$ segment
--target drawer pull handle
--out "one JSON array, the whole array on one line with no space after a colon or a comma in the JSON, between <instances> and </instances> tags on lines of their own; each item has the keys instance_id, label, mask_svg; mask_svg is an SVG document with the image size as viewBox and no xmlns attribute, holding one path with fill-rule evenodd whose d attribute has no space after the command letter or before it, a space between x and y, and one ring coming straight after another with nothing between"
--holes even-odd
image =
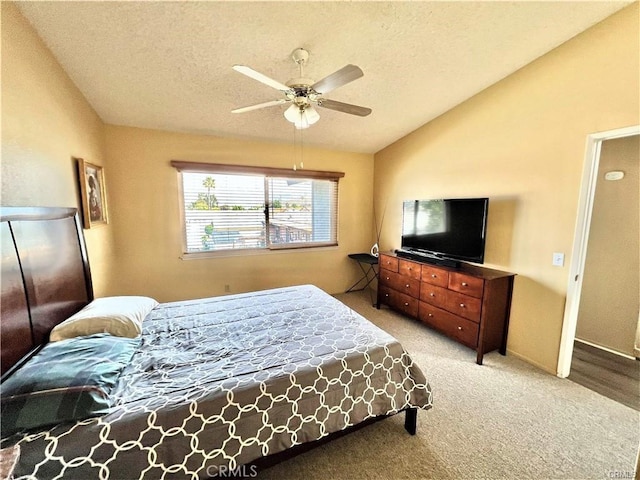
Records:
<instances>
[{"instance_id":1,"label":"drawer pull handle","mask_svg":"<svg viewBox=\"0 0 640 480\"><path fill-rule=\"evenodd\" d=\"M463 327L462 329L462 326L459 326L457 327L459 331L462 331Z\"/></svg>"},{"instance_id":2,"label":"drawer pull handle","mask_svg":"<svg viewBox=\"0 0 640 480\"><path fill-rule=\"evenodd\" d=\"M431 297L435 297L435 295L433 292L431 293L430 294Z\"/></svg>"},{"instance_id":3,"label":"drawer pull handle","mask_svg":"<svg viewBox=\"0 0 640 480\"><path fill-rule=\"evenodd\" d=\"M390 280L390 276L389 278L387 275L386 280Z\"/></svg>"},{"instance_id":4,"label":"drawer pull handle","mask_svg":"<svg viewBox=\"0 0 640 480\"><path fill-rule=\"evenodd\" d=\"M406 284L406 288L410 288L410 285L408 284Z\"/></svg>"},{"instance_id":5,"label":"drawer pull handle","mask_svg":"<svg viewBox=\"0 0 640 480\"><path fill-rule=\"evenodd\" d=\"M432 274L431 277L433 278L437 278L437 275L436 274Z\"/></svg>"},{"instance_id":6,"label":"drawer pull handle","mask_svg":"<svg viewBox=\"0 0 640 480\"><path fill-rule=\"evenodd\" d=\"M434 314L430 313L429 312L428 317L433 317L433 315Z\"/></svg>"},{"instance_id":7,"label":"drawer pull handle","mask_svg":"<svg viewBox=\"0 0 640 480\"><path fill-rule=\"evenodd\" d=\"M468 284L467 282L462 282L461 285L465 287L469 285Z\"/></svg>"},{"instance_id":8,"label":"drawer pull handle","mask_svg":"<svg viewBox=\"0 0 640 480\"><path fill-rule=\"evenodd\" d=\"M465 308L466 307L464 303L461 303L460 306L461 308Z\"/></svg>"},{"instance_id":9,"label":"drawer pull handle","mask_svg":"<svg viewBox=\"0 0 640 480\"><path fill-rule=\"evenodd\" d=\"M384 297L387 297L388 299L389 295L388 293L384 295L386 296Z\"/></svg>"},{"instance_id":10,"label":"drawer pull handle","mask_svg":"<svg viewBox=\"0 0 640 480\"><path fill-rule=\"evenodd\" d=\"M409 303L407 302L404 303L405 306L409 306Z\"/></svg>"}]
</instances>

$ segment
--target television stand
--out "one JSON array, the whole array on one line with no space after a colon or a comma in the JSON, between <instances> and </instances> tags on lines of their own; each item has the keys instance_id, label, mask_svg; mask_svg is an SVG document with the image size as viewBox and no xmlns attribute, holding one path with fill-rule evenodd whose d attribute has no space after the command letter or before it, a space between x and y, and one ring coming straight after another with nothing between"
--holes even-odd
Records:
<instances>
[{"instance_id":1,"label":"television stand","mask_svg":"<svg viewBox=\"0 0 640 480\"><path fill-rule=\"evenodd\" d=\"M425 253L412 250L402 249L403 248L395 250L397 256L414 260L420 262L426 262L431 264L445 266L453 268L459 268L461 262L449 258L432 255Z\"/></svg>"},{"instance_id":2,"label":"television stand","mask_svg":"<svg viewBox=\"0 0 640 480\"><path fill-rule=\"evenodd\" d=\"M476 363L482 364L484 354L495 349L505 356L512 294L515 274L463 263L456 268L442 265L433 265L427 260L404 257L404 252L379 254L379 280L377 309L382 303L397 311L418 320L477 352Z\"/></svg>"}]
</instances>

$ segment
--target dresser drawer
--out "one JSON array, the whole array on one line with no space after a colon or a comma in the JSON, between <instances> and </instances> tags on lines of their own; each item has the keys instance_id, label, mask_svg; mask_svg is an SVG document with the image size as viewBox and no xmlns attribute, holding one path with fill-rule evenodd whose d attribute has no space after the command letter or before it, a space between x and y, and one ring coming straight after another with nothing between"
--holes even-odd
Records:
<instances>
[{"instance_id":1,"label":"dresser drawer","mask_svg":"<svg viewBox=\"0 0 640 480\"><path fill-rule=\"evenodd\" d=\"M389 305L392 303L392 297L396 291L386 286L379 284L378 289L378 298L379 302Z\"/></svg>"},{"instance_id":2,"label":"dresser drawer","mask_svg":"<svg viewBox=\"0 0 640 480\"><path fill-rule=\"evenodd\" d=\"M387 287L381 287L379 297L382 302L395 309L407 315L415 318L418 314L418 299L402 293Z\"/></svg>"},{"instance_id":3,"label":"dresser drawer","mask_svg":"<svg viewBox=\"0 0 640 480\"><path fill-rule=\"evenodd\" d=\"M427 265L422 265L421 273L421 277L422 281L427 282L431 284L446 288L448 286L449 278L449 272L436 267L431 266Z\"/></svg>"},{"instance_id":4,"label":"dresser drawer","mask_svg":"<svg viewBox=\"0 0 640 480\"><path fill-rule=\"evenodd\" d=\"M398 261L398 271L400 274L408 276L417 280L420 280L421 276L421 265L416 263L401 259L397 259Z\"/></svg>"},{"instance_id":5,"label":"dresser drawer","mask_svg":"<svg viewBox=\"0 0 640 480\"><path fill-rule=\"evenodd\" d=\"M479 298L482 298L483 293L484 281L482 278L475 277L465 274L456 272L452 272L449 274L448 285L449 289Z\"/></svg>"},{"instance_id":6,"label":"dresser drawer","mask_svg":"<svg viewBox=\"0 0 640 480\"><path fill-rule=\"evenodd\" d=\"M424 323L440 331L451 338L472 348L477 348L478 342L479 325L466 319L457 316L451 313L433 306L420 300L418 317Z\"/></svg>"},{"instance_id":7,"label":"dresser drawer","mask_svg":"<svg viewBox=\"0 0 640 480\"><path fill-rule=\"evenodd\" d=\"M394 289L400 292L405 293L415 298L419 298L420 286L420 281L398 273L384 270L380 270L380 276L379 280L380 284Z\"/></svg>"},{"instance_id":8,"label":"dresser drawer","mask_svg":"<svg viewBox=\"0 0 640 480\"><path fill-rule=\"evenodd\" d=\"M421 282L420 291L420 300L441 308L446 308L447 296L449 292L445 288L430 284L431 283Z\"/></svg>"},{"instance_id":9,"label":"dresser drawer","mask_svg":"<svg viewBox=\"0 0 640 480\"><path fill-rule=\"evenodd\" d=\"M383 254L379 254L379 268L394 272L398 272L398 258Z\"/></svg>"},{"instance_id":10,"label":"dresser drawer","mask_svg":"<svg viewBox=\"0 0 640 480\"><path fill-rule=\"evenodd\" d=\"M480 322L482 303L481 299L449 290L447 292L446 304L445 309L455 314L478 323Z\"/></svg>"}]
</instances>

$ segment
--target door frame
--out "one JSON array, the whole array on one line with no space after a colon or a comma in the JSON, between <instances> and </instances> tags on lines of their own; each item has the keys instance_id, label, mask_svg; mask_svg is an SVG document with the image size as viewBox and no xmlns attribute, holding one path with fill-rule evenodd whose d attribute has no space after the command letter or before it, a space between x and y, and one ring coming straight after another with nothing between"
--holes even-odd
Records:
<instances>
[{"instance_id":1,"label":"door frame","mask_svg":"<svg viewBox=\"0 0 640 480\"><path fill-rule=\"evenodd\" d=\"M587 138L585 159L578 208L570 266L562 331L557 370L557 377L565 378L569 376L575 338L584 270L587 252L589 231L591 225L592 213L599 167L602 141L640 135L640 125L639 125L590 134Z\"/></svg>"}]
</instances>

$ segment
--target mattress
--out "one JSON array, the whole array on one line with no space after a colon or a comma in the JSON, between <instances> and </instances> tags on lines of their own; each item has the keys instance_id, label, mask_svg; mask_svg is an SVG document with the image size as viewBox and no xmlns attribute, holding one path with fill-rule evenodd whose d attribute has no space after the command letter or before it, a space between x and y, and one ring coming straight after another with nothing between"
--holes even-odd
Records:
<instances>
[{"instance_id":1,"label":"mattress","mask_svg":"<svg viewBox=\"0 0 640 480\"><path fill-rule=\"evenodd\" d=\"M411 407L430 409L433 395L424 374L396 339L317 287L306 285L228 296L160 304L145 318L140 344L119 377L113 395L113 407L104 415L28 434L19 440L21 455L14 474L26 478L207 478L303 443L317 440L373 417L393 414Z\"/></svg>"}]
</instances>

